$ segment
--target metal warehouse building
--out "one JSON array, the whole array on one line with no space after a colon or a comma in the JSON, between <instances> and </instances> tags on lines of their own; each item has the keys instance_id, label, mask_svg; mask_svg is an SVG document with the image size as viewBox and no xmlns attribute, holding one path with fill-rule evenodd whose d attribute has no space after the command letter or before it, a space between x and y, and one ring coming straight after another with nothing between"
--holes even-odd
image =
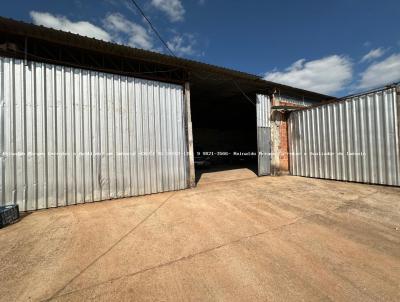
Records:
<instances>
[{"instance_id":1,"label":"metal warehouse building","mask_svg":"<svg viewBox=\"0 0 400 302\"><path fill-rule=\"evenodd\" d=\"M270 153L275 147L274 132L271 119L281 119L285 114L271 113L271 106L296 106L315 105L331 97L266 81L257 76L215 66L115 44L8 19L0 18L0 205L17 203L21 210L31 210L183 189L195 186L195 174L194 155L205 151L222 155L234 152L257 155L249 157L241 164L256 167L258 175L269 175L276 167ZM213 164L226 167L232 164L232 158L222 156ZM280 142L287 145L287 139Z\"/></svg>"}]
</instances>

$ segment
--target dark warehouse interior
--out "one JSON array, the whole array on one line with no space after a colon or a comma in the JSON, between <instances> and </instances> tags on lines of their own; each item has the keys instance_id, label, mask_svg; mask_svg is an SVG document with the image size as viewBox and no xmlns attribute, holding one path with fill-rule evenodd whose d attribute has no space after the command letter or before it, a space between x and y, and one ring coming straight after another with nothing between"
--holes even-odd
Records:
<instances>
[{"instance_id":1,"label":"dark warehouse interior","mask_svg":"<svg viewBox=\"0 0 400 302\"><path fill-rule=\"evenodd\" d=\"M257 142L256 119L256 97L255 93L246 93L235 80L231 79L211 78L194 79L191 88L191 106L193 130L194 151L196 174L196 178L198 181L203 173L242 168L246 168L257 174Z\"/></svg>"}]
</instances>

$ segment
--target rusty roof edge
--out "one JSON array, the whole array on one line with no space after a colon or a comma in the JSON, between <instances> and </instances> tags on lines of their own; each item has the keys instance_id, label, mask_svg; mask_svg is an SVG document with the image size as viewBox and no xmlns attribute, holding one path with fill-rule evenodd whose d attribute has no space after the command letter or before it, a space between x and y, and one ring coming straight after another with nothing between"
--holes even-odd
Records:
<instances>
[{"instance_id":1,"label":"rusty roof edge","mask_svg":"<svg viewBox=\"0 0 400 302\"><path fill-rule=\"evenodd\" d=\"M320 107L334 103L342 103L350 100L364 96L382 91L389 89L400 89L400 82L393 82L376 88L354 94L350 94L339 98L335 98L330 100L322 101L321 103L301 108L300 108L294 111L304 111L319 107Z\"/></svg>"},{"instance_id":2,"label":"rusty roof edge","mask_svg":"<svg viewBox=\"0 0 400 302\"><path fill-rule=\"evenodd\" d=\"M218 73L235 78L240 78L244 80L257 82L260 84L265 84L273 88L290 90L299 95L304 95L323 100L336 99L335 97L318 93L311 91L265 80L259 76L236 70L192 60L132 47L105 41L73 33L37 25L0 16L0 32L16 34L47 41L62 45L75 47L87 50L112 54L122 57L147 61L155 63L184 68L193 71L196 67L205 71Z\"/></svg>"}]
</instances>

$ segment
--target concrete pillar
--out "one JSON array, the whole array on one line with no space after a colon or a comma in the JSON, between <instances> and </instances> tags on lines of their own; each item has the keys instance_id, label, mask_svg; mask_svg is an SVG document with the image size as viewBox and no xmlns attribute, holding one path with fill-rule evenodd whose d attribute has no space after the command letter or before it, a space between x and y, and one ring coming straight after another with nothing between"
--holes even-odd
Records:
<instances>
[{"instance_id":1,"label":"concrete pillar","mask_svg":"<svg viewBox=\"0 0 400 302\"><path fill-rule=\"evenodd\" d=\"M271 126L271 175L278 175L287 174L289 170L288 147L288 116L287 112L281 110L277 110L271 109L271 118L270 122ZM271 99L272 101L272 106L287 105L284 101L283 104L272 95Z\"/></svg>"},{"instance_id":2,"label":"concrete pillar","mask_svg":"<svg viewBox=\"0 0 400 302\"><path fill-rule=\"evenodd\" d=\"M277 119L277 112L271 108L270 118L271 144L271 175L278 175L279 173L279 147L280 143L279 134L279 122ZM274 94L270 95L271 107L274 106L278 105L276 100L274 96Z\"/></svg>"},{"instance_id":3,"label":"concrete pillar","mask_svg":"<svg viewBox=\"0 0 400 302\"><path fill-rule=\"evenodd\" d=\"M271 122L270 120L271 127L271 175L275 175L275 176L280 174L280 143L281 145L280 139L281 113L275 110L271 110Z\"/></svg>"}]
</instances>

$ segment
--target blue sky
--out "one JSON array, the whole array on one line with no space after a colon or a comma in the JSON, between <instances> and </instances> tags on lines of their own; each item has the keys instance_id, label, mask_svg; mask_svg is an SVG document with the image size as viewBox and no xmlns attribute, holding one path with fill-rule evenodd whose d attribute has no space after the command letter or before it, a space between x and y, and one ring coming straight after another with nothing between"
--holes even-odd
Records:
<instances>
[{"instance_id":1,"label":"blue sky","mask_svg":"<svg viewBox=\"0 0 400 302\"><path fill-rule=\"evenodd\" d=\"M278 1L194 0L136 0L177 55L259 75L273 81L332 95L340 96L377 87L400 80L400 1L352 0L322 1L311 0L297 1L282 0ZM162 52L166 51L143 19L136 11L129 0L57 0L40 0L36 1L14 0L2 5L1 15L119 43Z\"/></svg>"}]
</instances>

